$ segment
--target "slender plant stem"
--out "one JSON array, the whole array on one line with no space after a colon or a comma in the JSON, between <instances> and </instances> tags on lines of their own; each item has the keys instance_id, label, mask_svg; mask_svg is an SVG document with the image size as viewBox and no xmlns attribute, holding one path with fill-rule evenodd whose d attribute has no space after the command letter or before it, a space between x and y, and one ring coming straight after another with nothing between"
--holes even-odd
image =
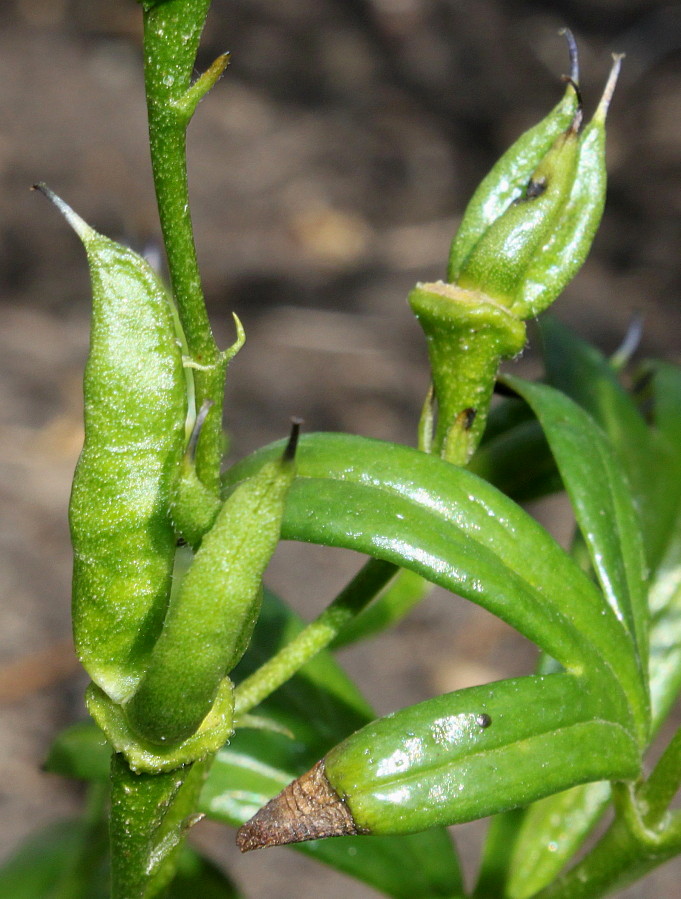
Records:
<instances>
[{"instance_id":1,"label":"slender plant stem","mask_svg":"<svg viewBox=\"0 0 681 899\"><path fill-rule=\"evenodd\" d=\"M371 558L352 580L325 610L296 637L235 689L235 719L247 713L289 679L307 662L332 642L345 625L350 621L367 605L398 571L398 567L392 563Z\"/></svg>"},{"instance_id":2,"label":"slender plant stem","mask_svg":"<svg viewBox=\"0 0 681 899\"><path fill-rule=\"evenodd\" d=\"M601 839L583 859L550 886L536 894L537 899L597 899L644 877L647 873L678 854L681 849L681 812L668 812L659 830L649 829L643 815L647 810L646 805L640 801L641 788L637 790L628 784L613 784L613 791L617 817ZM662 764L661 773L666 772L671 756Z\"/></svg>"},{"instance_id":3,"label":"slender plant stem","mask_svg":"<svg viewBox=\"0 0 681 899\"><path fill-rule=\"evenodd\" d=\"M647 825L651 827L657 827L667 814L669 805L681 786L681 727L676 732L648 779L640 788L638 797L644 809L643 815Z\"/></svg>"},{"instance_id":4,"label":"slender plant stem","mask_svg":"<svg viewBox=\"0 0 681 899\"><path fill-rule=\"evenodd\" d=\"M227 56L220 57L192 86L191 81L199 41L211 0L166 0L144 11L145 85L146 89L151 159L160 220L166 251L171 284L192 362L197 409L208 399L213 403L203 429L196 455L196 466L200 479L211 489L218 490L222 447L222 414L227 360L217 347L207 314L198 266L189 203L186 158L186 130L197 103L219 77L227 63Z\"/></svg>"}]
</instances>

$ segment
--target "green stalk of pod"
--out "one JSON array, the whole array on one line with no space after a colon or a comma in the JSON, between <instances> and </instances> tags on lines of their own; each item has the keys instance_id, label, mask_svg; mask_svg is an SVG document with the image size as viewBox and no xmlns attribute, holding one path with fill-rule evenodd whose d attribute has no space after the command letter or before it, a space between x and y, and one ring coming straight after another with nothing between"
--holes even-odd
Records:
<instances>
[{"instance_id":1,"label":"green stalk of pod","mask_svg":"<svg viewBox=\"0 0 681 899\"><path fill-rule=\"evenodd\" d=\"M205 486L198 476L195 465L194 455L203 425L212 404L206 402L199 411L195 421L187 450L183 459L182 467L171 509L172 520L177 534L190 546L196 550L204 536L213 526L221 506L221 499ZM239 339L229 352L236 352L243 341L241 333Z\"/></svg>"},{"instance_id":2,"label":"green stalk of pod","mask_svg":"<svg viewBox=\"0 0 681 899\"><path fill-rule=\"evenodd\" d=\"M168 511L179 473L185 436L186 395L182 356L166 291L149 265L134 252L95 232L52 192L40 184L39 189L54 202L81 239L87 252L92 284L93 306L90 351L85 373L85 441L73 480L69 516L74 555L73 596L73 628L77 654L92 680L115 702L123 702L137 690L162 626L168 599L176 538Z\"/></svg>"},{"instance_id":3,"label":"green stalk of pod","mask_svg":"<svg viewBox=\"0 0 681 899\"><path fill-rule=\"evenodd\" d=\"M565 98L541 124L518 141L484 180L468 208L451 250L449 276L455 283L418 284L408 299L426 335L433 382L422 416L420 448L436 453L454 464L466 464L477 447L484 429L494 381L500 362L521 352L525 339L523 320L547 308L581 267L589 251L603 211L606 182L605 155L605 119L622 60L617 57L593 120L580 132L582 113L576 83L569 84ZM564 129L565 117L571 111L571 119ZM437 421L433 412L434 401L437 405Z\"/></svg>"},{"instance_id":4,"label":"green stalk of pod","mask_svg":"<svg viewBox=\"0 0 681 899\"><path fill-rule=\"evenodd\" d=\"M171 603L162 632L154 649L146 675L138 690L124 708L131 728L145 740L162 745L178 744L195 733L208 713L227 675L240 659L247 646L260 609L262 576L279 539L286 496L295 474L294 457L298 425L282 458L267 464L253 477L240 484L223 505L210 531L205 535L175 599Z\"/></svg>"},{"instance_id":5,"label":"green stalk of pod","mask_svg":"<svg viewBox=\"0 0 681 899\"><path fill-rule=\"evenodd\" d=\"M466 465L478 444L484 430L496 376L501 360L517 355L525 346L526 332L524 323L505 307L479 292L464 290L455 285L437 283L417 285L407 298L425 334L438 412L435 429L431 434L431 406L434 399L430 394L426 400L421 428L421 450L433 452L456 465Z\"/></svg>"}]
</instances>

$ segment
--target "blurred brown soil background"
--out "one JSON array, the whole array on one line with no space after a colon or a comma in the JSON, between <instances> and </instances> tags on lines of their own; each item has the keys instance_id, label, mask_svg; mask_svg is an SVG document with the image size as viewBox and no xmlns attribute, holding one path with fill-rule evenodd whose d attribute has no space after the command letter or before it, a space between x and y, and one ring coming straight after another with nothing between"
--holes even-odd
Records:
<instances>
[{"instance_id":1,"label":"blurred brown soil background","mask_svg":"<svg viewBox=\"0 0 681 899\"><path fill-rule=\"evenodd\" d=\"M303 415L309 431L330 428L410 443L428 378L423 340L404 300L414 282L442 277L451 236L471 191L501 151L557 101L568 62L559 27L570 26L578 40L587 113L595 107L615 50L628 53L608 124L610 187L605 219L588 263L554 308L558 316L608 353L617 347L634 312L646 316L642 352L678 360L681 334L681 5L644 0L215 0L199 56L199 70L228 48L233 62L216 90L202 103L190 129L189 160L196 235L211 317L221 346L233 340L232 309L244 321L248 343L230 369L226 423L232 438L232 459L284 434L290 414ZM82 438L80 385L88 341L89 289L83 250L55 211L28 187L43 179L97 229L141 249L157 246L158 233L145 136L139 8L133 0L2 0L0 7L0 374L2 539L0 627L0 857L5 857L33 828L78 809L81 789L39 771L50 740L60 727L82 716L83 677L78 673L69 644L70 555L66 516L70 480ZM536 651L494 618L439 591L393 632L341 656L381 713L450 689L530 671ZM238 859L230 832L202 823L196 838L231 866L251 897L370 897L376 893L282 849ZM359 564L352 555L287 544L277 553L269 581L306 617L321 609ZM625 894L629 898L674 896L681 867L677 861ZM562 537L570 530L560 498L542 506L543 519ZM479 827L455 828L470 867L479 835ZM538 370L532 347L520 362L525 372Z\"/></svg>"}]
</instances>

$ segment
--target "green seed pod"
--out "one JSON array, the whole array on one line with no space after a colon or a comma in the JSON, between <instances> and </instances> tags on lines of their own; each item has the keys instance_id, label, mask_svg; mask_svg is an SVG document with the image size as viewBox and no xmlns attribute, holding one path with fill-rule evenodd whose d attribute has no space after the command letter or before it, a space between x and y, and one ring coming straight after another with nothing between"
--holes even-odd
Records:
<instances>
[{"instance_id":1,"label":"green seed pod","mask_svg":"<svg viewBox=\"0 0 681 899\"><path fill-rule=\"evenodd\" d=\"M193 457L203 423L212 404L206 402L197 416L186 453L183 460L181 473L171 508L171 514L176 533L194 549L198 548L204 535L210 530L217 516L221 506L221 499L207 488L199 478L195 466Z\"/></svg>"},{"instance_id":2,"label":"green seed pod","mask_svg":"<svg viewBox=\"0 0 681 899\"><path fill-rule=\"evenodd\" d=\"M536 314L549 306L582 265L588 253L603 211L606 181L605 158L605 117L621 63L619 56L615 62L602 99L590 125L580 133L582 114L579 106L568 129L556 139L529 176L523 195L512 203L484 232L458 267L457 285L465 289L476 290L507 306L522 319Z\"/></svg>"},{"instance_id":3,"label":"green seed pod","mask_svg":"<svg viewBox=\"0 0 681 899\"><path fill-rule=\"evenodd\" d=\"M344 834L404 834L464 822L526 804L581 782L611 778L634 779L640 771L640 755L635 738L619 724L617 712L590 682L569 674L516 678L440 696L373 721L336 746L327 756L273 799L239 830L236 841L242 851ZM575 740L585 751L574 757Z\"/></svg>"},{"instance_id":4,"label":"green seed pod","mask_svg":"<svg viewBox=\"0 0 681 899\"><path fill-rule=\"evenodd\" d=\"M77 654L90 676L115 702L123 702L134 693L143 675L166 612L176 539L168 512L182 457L186 414L186 397L182 358L166 290L148 264L134 252L96 233L46 187L38 186L61 210L86 247L92 283L93 305L90 352L85 372L85 441L74 477L69 513L74 556L73 597L73 627Z\"/></svg>"},{"instance_id":5,"label":"green seed pod","mask_svg":"<svg viewBox=\"0 0 681 899\"><path fill-rule=\"evenodd\" d=\"M186 739L197 730L210 710L221 683L243 655L260 609L262 576L279 539L286 496L295 474L294 456L298 425L282 458L264 465L258 474L239 485L223 505L211 530L206 534L177 594L171 603L162 633L155 647L147 673L138 691L125 707L130 726L143 738L153 743L170 745Z\"/></svg>"},{"instance_id":6,"label":"green seed pod","mask_svg":"<svg viewBox=\"0 0 681 899\"><path fill-rule=\"evenodd\" d=\"M561 212L558 225L525 271L521 289L514 300L511 310L521 318L526 319L546 309L562 291L580 269L590 249L602 217L605 203L607 179L605 160L605 125L608 108L620 70L622 56L616 56L602 97L594 116L579 136L576 174L569 195Z\"/></svg>"},{"instance_id":7,"label":"green seed pod","mask_svg":"<svg viewBox=\"0 0 681 899\"><path fill-rule=\"evenodd\" d=\"M572 43L573 73L564 99L545 120L521 138L499 162L474 195L453 245L448 275L452 283L418 284L408 300L426 335L433 385L424 407L419 436L420 447L460 466L468 463L484 431L494 381L500 362L520 353L526 340L523 320L547 308L581 267L588 253L603 211L606 181L605 158L605 120L622 59L616 56L602 99L590 124L580 133L582 114L576 83L576 52Z\"/></svg>"},{"instance_id":8,"label":"green seed pod","mask_svg":"<svg viewBox=\"0 0 681 899\"><path fill-rule=\"evenodd\" d=\"M531 175L524 194L509 207L485 232L462 264L457 283L461 288L478 291L511 308L516 297L522 289L526 271L551 235L562 226L561 217L577 173L578 147L578 130L582 113L577 113L569 129L559 136Z\"/></svg>"},{"instance_id":9,"label":"green seed pod","mask_svg":"<svg viewBox=\"0 0 681 899\"><path fill-rule=\"evenodd\" d=\"M451 246L447 277L448 283L456 283L463 264L477 243L493 222L508 209L511 204L523 195L530 175L538 166L557 138L569 128L578 110L579 103L577 90L578 78L576 49L571 35L566 31L571 52L572 70L563 98L543 120L527 131L503 154L477 188L467 207Z\"/></svg>"}]
</instances>

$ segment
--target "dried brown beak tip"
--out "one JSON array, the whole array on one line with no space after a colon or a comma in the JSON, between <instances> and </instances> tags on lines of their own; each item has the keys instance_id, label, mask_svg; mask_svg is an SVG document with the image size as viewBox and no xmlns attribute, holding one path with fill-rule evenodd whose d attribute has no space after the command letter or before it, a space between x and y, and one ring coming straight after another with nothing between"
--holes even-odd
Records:
<instances>
[{"instance_id":1,"label":"dried brown beak tip","mask_svg":"<svg viewBox=\"0 0 681 899\"><path fill-rule=\"evenodd\" d=\"M243 852L261 848L283 845L326 837L353 834L357 834L358 830L347 806L332 788L324 772L323 759L306 773L290 784L277 796L272 799L238 830L236 840L238 848Z\"/></svg>"}]
</instances>

